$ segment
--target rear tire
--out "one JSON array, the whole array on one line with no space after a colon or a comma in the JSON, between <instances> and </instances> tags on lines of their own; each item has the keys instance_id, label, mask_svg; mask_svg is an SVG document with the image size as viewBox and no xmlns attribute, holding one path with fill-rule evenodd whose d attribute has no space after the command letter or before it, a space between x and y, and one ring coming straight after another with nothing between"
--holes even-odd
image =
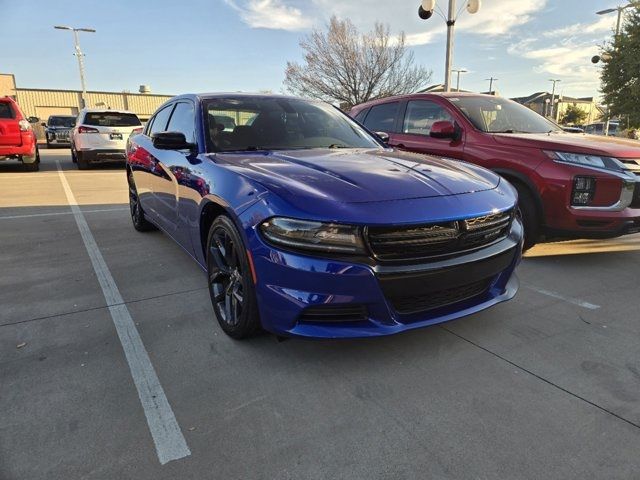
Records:
<instances>
[{"instance_id":1,"label":"rear tire","mask_svg":"<svg viewBox=\"0 0 640 480\"><path fill-rule=\"evenodd\" d=\"M228 217L221 215L215 219L208 234L206 255L209 291L215 316L221 328L226 334L235 339L243 339L254 335L262 329L259 317L254 283L246 248L234 224Z\"/></svg>"},{"instance_id":2,"label":"rear tire","mask_svg":"<svg viewBox=\"0 0 640 480\"><path fill-rule=\"evenodd\" d=\"M37 146L36 145L35 154L32 156L23 157L23 166L25 171L30 172L34 172L39 171L40 158L39 153ZM29 160L29 162L24 162L25 158Z\"/></svg>"},{"instance_id":3,"label":"rear tire","mask_svg":"<svg viewBox=\"0 0 640 480\"><path fill-rule=\"evenodd\" d=\"M140 232L146 232L156 230L156 227L146 219L145 213L140 203L139 198L132 174L131 172L128 173L129 195L130 212L133 225L136 230Z\"/></svg>"},{"instance_id":4,"label":"rear tire","mask_svg":"<svg viewBox=\"0 0 640 480\"><path fill-rule=\"evenodd\" d=\"M76 156L78 169L82 170L86 170L90 168L90 164L89 162L84 155L83 152L76 152Z\"/></svg>"},{"instance_id":5,"label":"rear tire","mask_svg":"<svg viewBox=\"0 0 640 480\"><path fill-rule=\"evenodd\" d=\"M513 185L518 192L518 210L519 216L523 224L524 232L524 243L523 250L525 251L533 247L538 241L540 234L540 216L533 196L529 189L522 184L514 182Z\"/></svg>"},{"instance_id":6,"label":"rear tire","mask_svg":"<svg viewBox=\"0 0 640 480\"><path fill-rule=\"evenodd\" d=\"M77 163L77 157L74 149L71 146L71 158L73 163Z\"/></svg>"}]
</instances>

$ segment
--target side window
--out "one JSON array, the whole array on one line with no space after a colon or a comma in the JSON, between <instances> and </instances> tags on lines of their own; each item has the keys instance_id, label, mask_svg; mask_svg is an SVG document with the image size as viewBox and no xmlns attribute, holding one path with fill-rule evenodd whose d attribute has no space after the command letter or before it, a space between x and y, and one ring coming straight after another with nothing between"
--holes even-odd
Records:
<instances>
[{"instance_id":1,"label":"side window","mask_svg":"<svg viewBox=\"0 0 640 480\"><path fill-rule=\"evenodd\" d=\"M434 102L425 100L408 101L402 132L409 134L429 135L432 125L438 121L453 121L452 117L446 109L440 105Z\"/></svg>"},{"instance_id":2,"label":"side window","mask_svg":"<svg viewBox=\"0 0 640 480\"><path fill-rule=\"evenodd\" d=\"M174 104L171 104L160 111L153 117L151 126L149 130L149 136L155 133L159 132L166 131L166 127L172 110L173 110Z\"/></svg>"},{"instance_id":3,"label":"side window","mask_svg":"<svg viewBox=\"0 0 640 480\"><path fill-rule=\"evenodd\" d=\"M195 141L195 132L194 123L195 119L194 114L194 105L190 102L179 102L176 106L171 116L167 130L170 131L180 132L184 134L187 142L194 143Z\"/></svg>"},{"instance_id":4,"label":"side window","mask_svg":"<svg viewBox=\"0 0 640 480\"><path fill-rule=\"evenodd\" d=\"M364 125L370 130L376 132L395 132L395 123L399 107L399 102L392 102L379 105L373 106L367 116Z\"/></svg>"},{"instance_id":5,"label":"side window","mask_svg":"<svg viewBox=\"0 0 640 480\"><path fill-rule=\"evenodd\" d=\"M594 127L593 125L589 125L585 127L585 133L592 134L594 131Z\"/></svg>"},{"instance_id":6,"label":"side window","mask_svg":"<svg viewBox=\"0 0 640 480\"><path fill-rule=\"evenodd\" d=\"M358 114L353 118L360 123L363 123L365 117L369 110L370 109L364 109L358 113Z\"/></svg>"}]
</instances>

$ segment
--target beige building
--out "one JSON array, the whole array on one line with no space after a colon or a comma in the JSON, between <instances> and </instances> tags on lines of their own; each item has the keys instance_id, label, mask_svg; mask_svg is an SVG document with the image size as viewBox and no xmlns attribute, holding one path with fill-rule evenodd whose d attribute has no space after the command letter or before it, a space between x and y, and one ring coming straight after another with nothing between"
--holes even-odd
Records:
<instances>
[{"instance_id":1,"label":"beige building","mask_svg":"<svg viewBox=\"0 0 640 480\"><path fill-rule=\"evenodd\" d=\"M601 106L598 105L593 97L587 97L575 98L556 94L554 99L557 107L553 111L553 120L559 122L569 106L576 106L585 112L587 116L584 121L585 124L592 123L602 118L604 112ZM526 97L511 98L513 100L526 106L544 116L551 117L552 112L551 107L552 95L548 92L538 92L534 94Z\"/></svg>"},{"instance_id":2,"label":"beige building","mask_svg":"<svg viewBox=\"0 0 640 480\"><path fill-rule=\"evenodd\" d=\"M81 90L60 90L29 88L21 88L16 86L14 74L0 74L0 96L10 96L15 99L26 116L34 116L40 118L41 122L45 122L50 115L77 115L81 107ZM136 113L143 122L147 120L161 104L170 99L173 95L161 95L146 93L110 92L87 91L87 107L122 109ZM39 124L34 128L39 138L44 138L44 131Z\"/></svg>"}]
</instances>

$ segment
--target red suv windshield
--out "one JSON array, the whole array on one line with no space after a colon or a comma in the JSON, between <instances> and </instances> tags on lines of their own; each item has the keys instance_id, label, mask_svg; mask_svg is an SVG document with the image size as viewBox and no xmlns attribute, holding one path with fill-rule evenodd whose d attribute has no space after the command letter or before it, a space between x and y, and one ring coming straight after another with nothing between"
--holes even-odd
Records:
<instances>
[{"instance_id":1,"label":"red suv windshield","mask_svg":"<svg viewBox=\"0 0 640 480\"><path fill-rule=\"evenodd\" d=\"M512 101L497 97L481 96L461 96L448 98L469 120L479 130L489 133L544 133L560 131L558 126L530 109Z\"/></svg>"}]
</instances>

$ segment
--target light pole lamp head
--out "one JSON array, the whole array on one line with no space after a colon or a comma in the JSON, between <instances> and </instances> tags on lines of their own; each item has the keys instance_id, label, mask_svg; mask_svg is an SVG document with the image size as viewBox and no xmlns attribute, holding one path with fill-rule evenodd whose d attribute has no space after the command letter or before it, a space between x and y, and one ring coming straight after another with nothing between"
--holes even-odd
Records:
<instances>
[{"instance_id":1,"label":"light pole lamp head","mask_svg":"<svg viewBox=\"0 0 640 480\"><path fill-rule=\"evenodd\" d=\"M475 14L476 13L480 10L481 6L481 0L469 0L467 3L466 8L467 12L471 14Z\"/></svg>"},{"instance_id":2,"label":"light pole lamp head","mask_svg":"<svg viewBox=\"0 0 640 480\"><path fill-rule=\"evenodd\" d=\"M421 19L425 20L430 18L433 14L434 9L436 4L436 0L422 0L418 10L418 14Z\"/></svg>"}]
</instances>

